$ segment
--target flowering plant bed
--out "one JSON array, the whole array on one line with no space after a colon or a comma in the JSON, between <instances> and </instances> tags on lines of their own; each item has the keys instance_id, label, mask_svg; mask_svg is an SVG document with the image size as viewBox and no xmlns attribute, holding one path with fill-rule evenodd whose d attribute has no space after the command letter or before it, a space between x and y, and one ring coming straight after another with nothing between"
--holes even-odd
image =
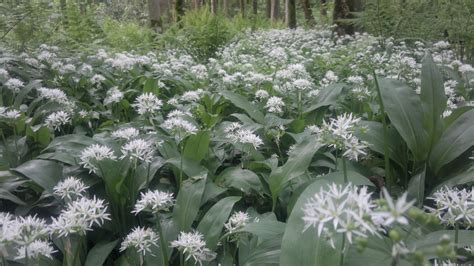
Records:
<instances>
[{"instance_id":1,"label":"flowering plant bed","mask_svg":"<svg viewBox=\"0 0 474 266\"><path fill-rule=\"evenodd\" d=\"M58 48L44 45L32 53L17 55L5 51L1 54L0 84L1 92L0 123L2 140L0 147L0 254L4 265L200 265L422 265L429 263L469 263L473 261L474 232L470 230L474 220L473 168L474 120L473 100L474 68L457 60L446 42L432 44L385 41L366 34L336 37L324 28L316 30L273 30L249 32L222 48L215 58L200 63L184 51L172 50L143 55L100 51L92 54L71 54Z\"/></svg>"}]
</instances>

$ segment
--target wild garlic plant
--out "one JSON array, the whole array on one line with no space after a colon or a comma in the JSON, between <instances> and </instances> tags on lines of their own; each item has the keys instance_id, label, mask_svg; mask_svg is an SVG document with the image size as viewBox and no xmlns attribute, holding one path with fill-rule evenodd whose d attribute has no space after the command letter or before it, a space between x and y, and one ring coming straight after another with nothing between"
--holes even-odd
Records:
<instances>
[{"instance_id":1,"label":"wild garlic plant","mask_svg":"<svg viewBox=\"0 0 474 266\"><path fill-rule=\"evenodd\" d=\"M318 141L324 145L335 150L336 154L336 161L339 153L341 156L345 182L348 181L347 176L346 159L356 161L367 154L368 142L361 140L355 135L358 130L365 130L364 128L359 126L361 118L354 117L352 114L343 114L336 117L338 118L331 118L329 122L323 121L323 123L320 127L313 125L307 127L308 131L317 138ZM337 160L336 162L336 168L337 166Z\"/></svg>"}]
</instances>

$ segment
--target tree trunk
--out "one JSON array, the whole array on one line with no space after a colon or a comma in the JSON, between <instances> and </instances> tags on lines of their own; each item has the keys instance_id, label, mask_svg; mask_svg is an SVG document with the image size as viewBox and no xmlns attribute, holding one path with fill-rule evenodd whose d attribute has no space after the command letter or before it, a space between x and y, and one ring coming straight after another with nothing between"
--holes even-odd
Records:
<instances>
[{"instance_id":1,"label":"tree trunk","mask_svg":"<svg viewBox=\"0 0 474 266\"><path fill-rule=\"evenodd\" d=\"M201 1L199 0L193 0L193 8L195 9L199 9L201 5Z\"/></svg>"},{"instance_id":2,"label":"tree trunk","mask_svg":"<svg viewBox=\"0 0 474 266\"><path fill-rule=\"evenodd\" d=\"M66 25L68 24L67 13L67 5L66 0L60 0L60 6L62 17L63 24Z\"/></svg>"},{"instance_id":3,"label":"tree trunk","mask_svg":"<svg viewBox=\"0 0 474 266\"><path fill-rule=\"evenodd\" d=\"M341 35L348 34L353 34L354 32L354 26L346 22L340 20L352 18L350 7L351 6L347 3L352 0L335 0L334 7L333 16L333 20L336 25L336 29L335 30L337 34Z\"/></svg>"},{"instance_id":4,"label":"tree trunk","mask_svg":"<svg viewBox=\"0 0 474 266\"><path fill-rule=\"evenodd\" d=\"M321 16L326 17L327 15L327 0L320 0L321 8L320 7L320 12Z\"/></svg>"},{"instance_id":5,"label":"tree trunk","mask_svg":"<svg viewBox=\"0 0 474 266\"><path fill-rule=\"evenodd\" d=\"M212 14L216 14L217 10L217 0L210 0L211 5L210 6L211 12Z\"/></svg>"},{"instance_id":6,"label":"tree trunk","mask_svg":"<svg viewBox=\"0 0 474 266\"><path fill-rule=\"evenodd\" d=\"M266 0L266 16L269 20L271 17L271 0Z\"/></svg>"},{"instance_id":7,"label":"tree trunk","mask_svg":"<svg viewBox=\"0 0 474 266\"><path fill-rule=\"evenodd\" d=\"M242 17L245 17L245 0L239 0L239 4Z\"/></svg>"},{"instance_id":8,"label":"tree trunk","mask_svg":"<svg viewBox=\"0 0 474 266\"><path fill-rule=\"evenodd\" d=\"M252 3L253 15L256 16L257 16L258 12L258 0L253 0Z\"/></svg>"},{"instance_id":9,"label":"tree trunk","mask_svg":"<svg viewBox=\"0 0 474 266\"><path fill-rule=\"evenodd\" d=\"M176 19L178 23L180 21L182 16L184 16L184 0L174 0L176 1L175 3Z\"/></svg>"},{"instance_id":10,"label":"tree trunk","mask_svg":"<svg viewBox=\"0 0 474 266\"><path fill-rule=\"evenodd\" d=\"M227 16L228 14L229 7L228 6L228 0L223 0L222 5L222 10L224 15Z\"/></svg>"},{"instance_id":11,"label":"tree trunk","mask_svg":"<svg viewBox=\"0 0 474 266\"><path fill-rule=\"evenodd\" d=\"M161 16L162 12L162 6L160 2L162 2L159 0L148 0L149 20L151 28L159 32L163 31L162 30L162 20Z\"/></svg>"},{"instance_id":12,"label":"tree trunk","mask_svg":"<svg viewBox=\"0 0 474 266\"><path fill-rule=\"evenodd\" d=\"M301 0L301 3L304 14L305 19L308 26L314 26L316 23L314 16L313 16L311 7L310 0Z\"/></svg>"},{"instance_id":13,"label":"tree trunk","mask_svg":"<svg viewBox=\"0 0 474 266\"><path fill-rule=\"evenodd\" d=\"M285 20L288 27L292 29L296 28L296 0L286 0L285 5Z\"/></svg>"},{"instance_id":14,"label":"tree trunk","mask_svg":"<svg viewBox=\"0 0 474 266\"><path fill-rule=\"evenodd\" d=\"M278 0L271 0L271 20L274 22L278 20L280 15L280 1Z\"/></svg>"}]
</instances>

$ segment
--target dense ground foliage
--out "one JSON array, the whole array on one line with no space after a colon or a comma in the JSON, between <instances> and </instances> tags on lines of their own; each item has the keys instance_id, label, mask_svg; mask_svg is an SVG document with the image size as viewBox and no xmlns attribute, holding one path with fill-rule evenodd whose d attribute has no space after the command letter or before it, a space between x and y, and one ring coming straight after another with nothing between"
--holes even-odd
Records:
<instances>
[{"instance_id":1,"label":"dense ground foliage","mask_svg":"<svg viewBox=\"0 0 474 266\"><path fill-rule=\"evenodd\" d=\"M76 265L218 265L421 265L428 262L467 262L473 260L474 232L469 230L474 222L474 196L469 184L473 182L474 112L473 108L474 68L458 60L447 42L431 44L419 42L408 43L385 39L382 47L378 38L365 34L337 37L328 29L308 30L255 30L225 46L203 64L184 50L170 50L142 55L99 50L93 53L71 53L56 47L44 45L34 52L19 54L3 51L0 58L1 118L0 227L0 254L5 264Z\"/></svg>"}]
</instances>

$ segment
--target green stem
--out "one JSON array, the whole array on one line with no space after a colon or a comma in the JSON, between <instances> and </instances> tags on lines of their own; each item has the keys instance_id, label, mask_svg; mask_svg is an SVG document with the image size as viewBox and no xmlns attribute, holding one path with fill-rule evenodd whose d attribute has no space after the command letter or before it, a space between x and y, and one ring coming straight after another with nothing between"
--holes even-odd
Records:
<instances>
[{"instance_id":1,"label":"green stem","mask_svg":"<svg viewBox=\"0 0 474 266\"><path fill-rule=\"evenodd\" d=\"M298 114L300 120L302 117L302 95L300 90L298 90Z\"/></svg>"},{"instance_id":2,"label":"green stem","mask_svg":"<svg viewBox=\"0 0 474 266\"><path fill-rule=\"evenodd\" d=\"M25 266L28 266L29 265L28 250L28 245L26 245L25 248Z\"/></svg>"},{"instance_id":3,"label":"green stem","mask_svg":"<svg viewBox=\"0 0 474 266\"><path fill-rule=\"evenodd\" d=\"M182 252L180 254L180 266L183 266L184 264L184 256Z\"/></svg>"},{"instance_id":4,"label":"green stem","mask_svg":"<svg viewBox=\"0 0 474 266\"><path fill-rule=\"evenodd\" d=\"M184 149L183 145L181 145L180 150L180 166L179 181L178 186L180 187L182 186L183 178L183 156ZM178 137L179 139L178 146L180 145L182 140L181 139L181 135L179 131L178 133Z\"/></svg>"},{"instance_id":5,"label":"green stem","mask_svg":"<svg viewBox=\"0 0 474 266\"><path fill-rule=\"evenodd\" d=\"M164 236L161 225L161 221L160 220L159 215L156 215L157 224L157 228L160 238L161 249L163 256L163 264L164 266L168 266L169 265L168 258L166 240L165 242Z\"/></svg>"},{"instance_id":6,"label":"green stem","mask_svg":"<svg viewBox=\"0 0 474 266\"><path fill-rule=\"evenodd\" d=\"M342 241L342 247L341 251L340 256L339 266L343 266L344 264L345 247L345 233L341 236L343 236Z\"/></svg>"},{"instance_id":7,"label":"green stem","mask_svg":"<svg viewBox=\"0 0 474 266\"><path fill-rule=\"evenodd\" d=\"M20 155L18 151L18 145L17 138L16 125L13 125L14 142L16 159L15 165L18 165L20 161Z\"/></svg>"},{"instance_id":8,"label":"green stem","mask_svg":"<svg viewBox=\"0 0 474 266\"><path fill-rule=\"evenodd\" d=\"M342 161L343 169L344 179L344 183L348 183L347 169L346 164L346 159L342 157L341 159Z\"/></svg>"},{"instance_id":9,"label":"green stem","mask_svg":"<svg viewBox=\"0 0 474 266\"><path fill-rule=\"evenodd\" d=\"M383 129L384 147L384 152L385 170L385 174L387 181L388 187L388 191L391 192L391 188L393 181L391 177L390 170L390 161L389 157L388 140L388 130L387 123L385 115L385 110L378 81L375 71L373 70L373 74L377 92L380 107L382 116Z\"/></svg>"},{"instance_id":10,"label":"green stem","mask_svg":"<svg viewBox=\"0 0 474 266\"><path fill-rule=\"evenodd\" d=\"M459 225L460 224L456 223L455 228L455 238L454 242L455 246L455 248L456 250L458 245L459 239Z\"/></svg>"}]
</instances>

